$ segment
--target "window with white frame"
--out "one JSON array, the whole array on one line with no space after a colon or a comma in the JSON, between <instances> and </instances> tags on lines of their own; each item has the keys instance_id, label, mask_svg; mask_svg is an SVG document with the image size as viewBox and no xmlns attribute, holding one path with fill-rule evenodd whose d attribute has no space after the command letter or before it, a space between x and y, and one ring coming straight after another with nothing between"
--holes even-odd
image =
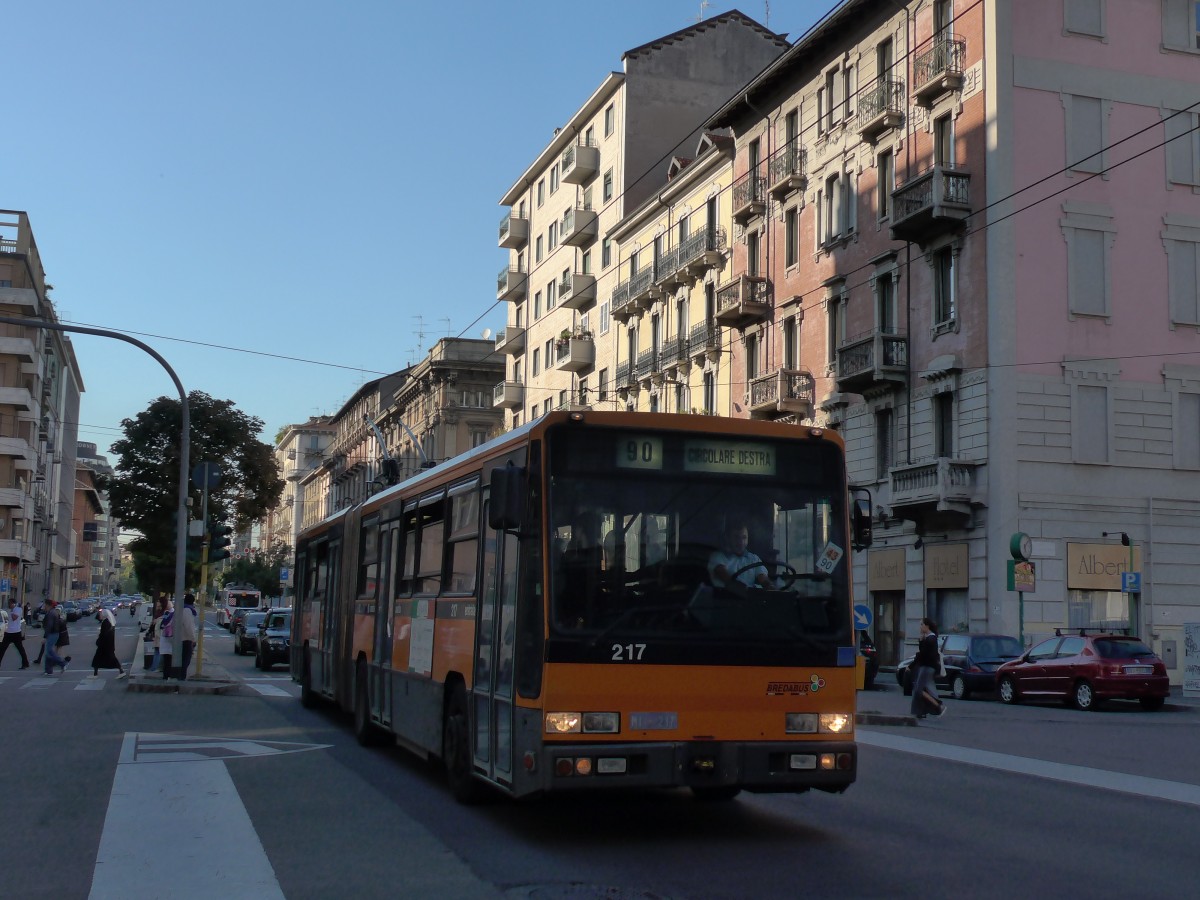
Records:
<instances>
[{"instance_id":1,"label":"window with white frame","mask_svg":"<svg viewBox=\"0 0 1200 900\"><path fill-rule=\"evenodd\" d=\"M536 239L535 244L535 263L540 263L542 260L544 251L543 238L540 234Z\"/></svg>"},{"instance_id":2,"label":"window with white frame","mask_svg":"<svg viewBox=\"0 0 1200 900\"><path fill-rule=\"evenodd\" d=\"M550 193L552 194L556 192L559 186L559 165L555 162L550 171Z\"/></svg>"},{"instance_id":3,"label":"window with white frame","mask_svg":"<svg viewBox=\"0 0 1200 900\"><path fill-rule=\"evenodd\" d=\"M818 134L828 133L840 124L848 121L852 118L856 83L854 67L848 63L826 71L823 86L817 91L818 121Z\"/></svg>"},{"instance_id":4,"label":"window with white frame","mask_svg":"<svg viewBox=\"0 0 1200 900\"><path fill-rule=\"evenodd\" d=\"M898 308L896 282L898 271L894 260L887 265L876 270L873 283L876 311L876 323L878 331L883 334L895 334L899 333Z\"/></svg>"},{"instance_id":5,"label":"window with white frame","mask_svg":"<svg viewBox=\"0 0 1200 900\"><path fill-rule=\"evenodd\" d=\"M599 370L598 377L597 401L602 402L607 399L609 384L609 373L607 368Z\"/></svg>"},{"instance_id":6,"label":"window with white frame","mask_svg":"<svg viewBox=\"0 0 1200 900\"><path fill-rule=\"evenodd\" d=\"M953 115L947 114L934 119L932 129L934 145L934 162L936 166L944 168L953 168L955 164L955 140Z\"/></svg>"},{"instance_id":7,"label":"window with white frame","mask_svg":"<svg viewBox=\"0 0 1200 900\"><path fill-rule=\"evenodd\" d=\"M1200 242L1200 219L1193 219L1193 228L1181 223L1180 218L1168 216L1163 238L1168 260L1168 286L1170 302L1170 323L1172 327L1176 325L1200 325Z\"/></svg>"},{"instance_id":8,"label":"window with white frame","mask_svg":"<svg viewBox=\"0 0 1200 900\"><path fill-rule=\"evenodd\" d=\"M854 174L850 171L835 172L828 176L818 197L819 218L818 227L819 244L823 246L847 237L854 232L856 225Z\"/></svg>"},{"instance_id":9,"label":"window with white frame","mask_svg":"<svg viewBox=\"0 0 1200 900\"><path fill-rule=\"evenodd\" d=\"M1175 112L1169 110L1164 112L1165 146L1167 178L1169 183L1195 186L1200 185L1200 118L1196 112L1186 111Z\"/></svg>"},{"instance_id":10,"label":"window with white frame","mask_svg":"<svg viewBox=\"0 0 1200 900\"><path fill-rule=\"evenodd\" d=\"M955 263L956 249L952 246L944 246L932 252L930 259L933 279L933 324L936 329L947 329L956 323L956 267Z\"/></svg>"},{"instance_id":11,"label":"window with white frame","mask_svg":"<svg viewBox=\"0 0 1200 900\"><path fill-rule=\"evenodd\" d=\"M537 205L539 208L543 205L545 198L545 179L538 180L537 189Z\"/></svg>"},{"instance_id":12,"label":"window with white frame","mask_svg":"<svg viewBox=\"0 0 1200 900\"><path fill-rule=\"evenodd\" d=\"M608 333L610 328L611 314L611 299L601 303L599 307L599 333L603 335Z\"/></svg>"},{"instance_id":13,"label":"window with white frame","mask_svg":"<svg viewBox=\"0 0 1200 900\"><path fill-rule=\"evenodd\" d=\"M548 312L555 307L557 300L557 286L555 281L551 280L547 285L546 292L546 308Z\"/></svg>"},{"instance_id":14,"label":"window with white frame","mask_svg":"<svg viewBox=\"0 0 1200 900\"><path fill-rule=\"evenodd\" d=\"M602 193L604 202L610 201L613 197L614 183L612 168L604 173L603 180L603 188Z\"/></svg>"},{"instance_id":15,"label":"window with white frame","mask_svg":"<svg viewBox=\"0 0 1200 900\"><path fill-rule=\"evenodd\" d=\"M604 132L606 138L613 133L615 126L615 104L609 104L606 108L604 114Z\"/></svg>"},{"instance_id":16,"label":"window with white frame","mask_svg":"<svg viewBox=\"0 0 1200 900\"><path fill-rule=\"evenodd\" d=\"M1102 99L1068 94L1063 97L1066 119L1066 165L1074 171L1088 173L1101 172L1104 168L1104 156L1107 102Z\"/></svg>"},{"instance_id":17,"label":"window with white frame","mask_svg":"<svg viewBox=\"0 0 1200 900\"><path fill-rule=\"evenodd\" d=\"M1164 49L1194 52L1200 50L1200 3L1195 0L1162 0L1161 8L1162 16L1162 44Z\"/></svg>"},{"instance_id":18,"label":"window with white frame","mask_svg":"<svg viewBox=\"0 0 1200 900\"><path fill-rule=\"evenodd\" d=\"M553 251L557 245L558 241L558 222L553 222L549 224L548 233L548 250Z\"/></svg>"},{"instance_id":19,"label":"window with white frame","mask_svg":"<svg viewBox=\"0 0 1200 900\"><path fill-rule=\"evenodd\" d=\"M1069 311L1071 315L1106 316L1111 314L1110 291L1110 256L1116 230L1109 208L1102 204L1079 201L1069 201L1063 204L1064 216L1059 223L1067 245L1067 266Z\"/></svg>"},{"instance_id":20,"label":"window with white frame","mask_svg":"<svg viewBox=\"0 0 1200 900\"><path fill-rule=\"evenodd\" d=\"M537 376L540 372L540 348L534 348L532 352L532 375Z\"/></svg>"},{"instance_id":21,"label":"window with white frame","mask_svg":"<svg viewBox=\"0 0 1200 900\"><path fill-rule=\"evenodd\" d=\"M1096 37L1105 37L1105 0L1065 0L1064 7L1064 32Z\"/></svg>"},{"instance_id":22,"label":"window with white frame","mask_svg":"<svg viewBox=\"0 0 1200 900\"><path fill-rule=\"evenodd\" d=\"M608 268L612 263L612 243L610 239L606 238L602 240L602 247L601 254L602 258L601 263L602 270Z\"/></svg>"},{"instance_id":23,"label":"window with white frame","mask_svg":"<svg viewBox=\"0 0 1200 900\"><path fill-rule=\"evenodd\" d=\"M800 329L798 317L794 315L789 315L783 320L782 331L783 368L790 370L795 370L799 368L799 347Z\"/></svg>"},{"instance_id":24,"label":"window with white frame","mask_svg":"<svg viewBox=\"0 0 1200 900\"><path fill-rule=\"evenodd\" d=\"M592 274L592 252L590 249L583 252L581 259L581 273L587 275Z\"/></svg>"},{"instance_id":25,"label":"window with white frame","mask_svg":"<svg viewBox=\"0 0 1200 900\"><path fill-rule=\"evenodd\" d=\"M534 321L540 318L542 313L542 293L538 291L534 294L533 312L533 317Z\"/></svg>"}]
</instances>

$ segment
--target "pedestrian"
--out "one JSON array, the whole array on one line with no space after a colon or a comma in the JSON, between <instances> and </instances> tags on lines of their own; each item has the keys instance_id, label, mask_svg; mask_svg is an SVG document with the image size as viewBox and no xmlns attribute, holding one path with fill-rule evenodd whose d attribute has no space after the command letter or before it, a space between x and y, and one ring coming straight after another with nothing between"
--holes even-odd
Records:
<instances>
[{"instance_id":1,"label":"pedestrian","mask_svg":"<svg viewBox=\"0 0 1200 900\"><path fill-rule=\"evenodd\" d=\"M8 619L2 641L0 641L0 664L9 645L15 644L21 659L20 670L28 669L30 665L28 657L23 645L24 635L24 617L22 609L14 597L8 600Z\"/></svg>"},{"instance_id":2,"label":"pedestrian","mask_svg":"<svg viewBox=\"0 0 1200 900\"><path fill-rule=\"evenodd\" d=\"M920 621L920 637L916 654L912 664L913 678L911 713L920 720L931 714L942 717L946 711L945 704L938 698L935 679L941 667L941 661L938 645L938 636L935 622L927 617Z\"/></svg>"},{"instance_id":3,"label":"pedestrian","mask_svg":"<svg viewBox=\"0 0 1200 900\"><path fill-rule=\"evenodd\" d=\"M172 645L174 632L173 627L174 612L173 604L169 599L163 598L163 612L158 621L156 643L156 660L160 660L163 673L163 679L166 680L170 678L173 649Z\"/></svg>"},{"instance_id":4,"label":"pedestrian","mask_svg":"<svg viewBox=\"0 0 1200 900\"><path fill-rule=\"evenodd\" d=\"M66 623L63 614L57 607L57 602L49 598L46 602L47 612L43 620L45 640L44 657L44 675L51 676L55 674L54 669L57 665L65 673L73 657L60 657L56 651L62 638L67 636Z\"/></svg>"},{"instance_id":5,"label":"pedestrian","mask_svg":"<svg viewBox=\"0 0 1200 900\"><path fill-rule=\"evenodd\" d=\"M123 668L116 654L115 641L116 632L115 623L115 617L111 609L106 607L101 609L98 615L100 622L100 631L96 641L96 650L92 662L94 672L93 677L98 677L100 668L110 669L115 668L119 669L118 679L125 678L128 673Z\"/></svg>"},{"instance_id":6,"label":"pedestrian","mask_svg":"<svg viewBox=\"0 0 1200 900\"><path fill-rule=\"evenodd\" d=\"M182 654L181 665L178 670L178 676L180 680L186 680L188 669L190 665L196 642L198 625L198 615L195 605L195 596L189 592L184 596L184 607L176 618L176 624L180 632L182 645Z\"/></svg>"},{"instance_id":7,"label":"pedestrian","mask_svg":"<svg viewBox=\"0 0 1200 900\"><path fill-rule=\"evenodd\" d=\"M36 658L33 662L34 665L41 665L45 650L45 632L46 618L50 608L50 600L44 597L40 613L40 623L42 628L43 634L38 653Z\"/></svg>"}]
</instances>

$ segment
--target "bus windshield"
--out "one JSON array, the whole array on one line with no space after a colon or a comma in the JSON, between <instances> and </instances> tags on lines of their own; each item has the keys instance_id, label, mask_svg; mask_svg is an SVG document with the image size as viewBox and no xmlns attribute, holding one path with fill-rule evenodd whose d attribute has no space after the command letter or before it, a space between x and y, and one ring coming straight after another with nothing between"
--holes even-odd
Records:
<instances>
[{"instance_id":1,"label":"bus windshield","mask_svg":"<svg viewBox=\"0 0 1200 900\"><path fill-rule=\"evenodd\" d=\"M733 664L796 664L835 659L838 646L851 643L844 459L837 445L825 441L753 439L679 433L574 431L567 426L550 434L550 624L554 639L606 646L611 642L650 641L674 646L678 658Z\"/></svg>"},{"instance_id":2,"label":"bus windshield","mask_svg":"<svg viewBox=\"0 0 1200 900\"><path fill-rule=\"evenodd\" d=\"M228 605L233 608L244 608L257 609L260 605L260 600L261 596L259 592L229 591L227 596L228 598Z\"/></svg>"}]
</instances>

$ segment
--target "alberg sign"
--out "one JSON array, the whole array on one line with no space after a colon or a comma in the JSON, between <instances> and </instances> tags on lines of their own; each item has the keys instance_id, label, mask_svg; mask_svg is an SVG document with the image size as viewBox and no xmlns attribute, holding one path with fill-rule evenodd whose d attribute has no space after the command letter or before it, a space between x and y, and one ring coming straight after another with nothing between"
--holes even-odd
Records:
<instances>
[{"instance_id":1,"label":"alberg sign","mask_svg":"<svg viewBox=\"0 0 1200 900\"><path fill-rule=\"evenodd\" d=\"M1067 543L1067 589L1098 590L1118 592L1122 591L1121 576L1127 571L1141 572L1141 546L1133 546L1133 564L1130 568L1130 548L1117 544L1099 544Z\"/></svg>"}]
</instances>

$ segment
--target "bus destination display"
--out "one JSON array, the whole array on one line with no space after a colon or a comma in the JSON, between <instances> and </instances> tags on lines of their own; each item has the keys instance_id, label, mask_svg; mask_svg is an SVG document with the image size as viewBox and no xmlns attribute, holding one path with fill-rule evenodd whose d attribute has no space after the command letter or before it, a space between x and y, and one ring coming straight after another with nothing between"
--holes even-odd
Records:
<instances>
[{"instance_id":1,"label":"bus destination display","mask_svg":"<svg viewBox=\"0 0 1200 900\"><path fill-rule=\"evenodd\" d=\"M731 475L774 476L777 470L775 448L768 443L750 443L705 439L683 441L683 471ZM662 470L664 466L663 443L661 438L652 436L630 436L617 441L615 463L618 469Z\"/></svg>"}]
</instances>

